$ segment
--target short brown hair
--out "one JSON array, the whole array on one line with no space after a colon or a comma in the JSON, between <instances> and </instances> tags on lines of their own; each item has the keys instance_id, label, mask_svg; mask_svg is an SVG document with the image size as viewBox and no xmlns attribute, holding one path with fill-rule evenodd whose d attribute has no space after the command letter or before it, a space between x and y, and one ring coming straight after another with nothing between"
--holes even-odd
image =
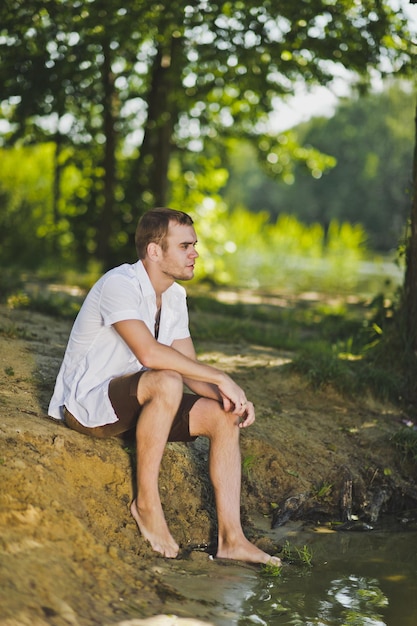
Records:
<instances>
[{"instance_id":1,"label":"short brown hair","mask_svg":"<svg viewBox=\"0 0 417 626\"><path fill-rule=\"evenodd\" d=\"M192 225L194 220L185 212L168 208L158 207L148 211L140 218L136 229L135 242L138 259L144 259L146 255L149 243L158 243L164 250L166 246L165 239L167 235L170 221L183 225Z\"/></svg>"}]
</instances>

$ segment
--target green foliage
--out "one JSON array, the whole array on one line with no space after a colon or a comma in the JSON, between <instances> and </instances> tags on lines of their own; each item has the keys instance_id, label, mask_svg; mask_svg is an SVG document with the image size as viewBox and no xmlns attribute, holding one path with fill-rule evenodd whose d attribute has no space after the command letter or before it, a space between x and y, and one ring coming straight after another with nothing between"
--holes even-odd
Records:
<instances>
[{"instance_id":1,"label":"green foliage","mask_svg":"<svg viewBox=\"0 0 417 626\"><path fill-rule=\"evenodd\" d=\"M80 296L76 297L64 291L55 293L47 291L30 289L29 291L21 291L8 297L7 304L10 309L28 309L42 313L72 320L76 317L81 305L82 299Z\"/></svg>"},{"instance_id":2,"label":"green foliage","mask_svg":"<svg viewBox=\"0 0 417 626\"><path fill-rule=\"evenodd\" d=\"M76 317L81 305L79 300L64 294L46 294L44 295L33 295L28 297L28 302L26 307L38 312L72 320Z\"/></svg>"},{"instance_id":3,"label":"green foliage","mask_svg":"<svg viewBox=\"0 0 417 626\"><path fill-rule=\"evenodd\" d=\"M84 263L93 256L107 266L129 257L136 220L146 207L167 202L177 194L173 188L189 168L172 178L175 162L186 154L189 162L202 155L224 159L226 141L231 137L250 137L267 172L289 182L294 178L293 163L299 163L317 178L335 163L333 153L305 143L302 147L294 134L276 135L269 130L269 116L278 98L293 93L300 81L311 85L331 83L338 70L346 67L366 84L370 68L407 73L412 67L414 45L406 18L387 3L338 1L329 13L327 5L308 0L300 7L290 0L268 3L258 0L241 3L162 3L83 0L75 3L52 0L42 4L35 0L8 0L0 5L1 34L0 49L2 60L0 114L3 146L50 144L54 145L52 162L33 180L37 198L19 202L19 216L6 184L5 199L9 227L4 255L11 259L14 251L19 262L41 266L42 253L57 263ZM34 236L30 251L16 246L16 226L27 240ZM369 158L365 170L369 177L375 169L375 159ZM186 181L188 191L196 184L192 178ZM346 220L337 214L339 224ZM46 198L45 185L51 188Z\"/></svg>"},{"instance_id":4,"label":"green foliage","mask_svg":"<svg viewBox=\"0 0 417 626\"><path fill-rule=\"evenodd\" d=\"M345 325L346 339L342 341L331 339L332 333L322 335L328 340L318 342L314 340L301 349L289 367L305 376L315 388L322 388L328 385L333 385L343 393L356 395L371 392L381 399L399 403L413 411L417 401L415 381L417 376L417 358L410 345L406 333L400 303L394 304L381 295L363 310L364 316L356 328L351 324Z\"/></svg>"},{"instance_id":5,"label":"green foliage","mask_svg":"<svg viewBox=\"0 0 417 626\"><path fill-rule=\"evenodd\" d=\"M375 242L379 232L389 233L392 248L405 224L407 199L404 193L411 142L408 119L411 111L411 97L405 89L402 93L407 112L399 114L396 103L379 129L392 162L389 170L378 168L373 179L362 184L357 171L350 173L345 161L344 178L318 195L312 189L329 180L330 173L318 181L310 177L292 186L293 200L283 198L282 186L272 183L271 192L272 205L262 193L272 182L263 178L257 179L256 153L241 141L228 142L235 153L240 150L246 166L237 179L234 170L228 171L227 163L213 147L205 153L179 153L170 160L171 206L189 211L195 218L199 236L201 257L197 266L197 279L246 286L290 286L296 289L333 290L339 283L344 290L355 290L362 275L361 263L366 257L367 240ZM94 189L103 173L95 164L95 148L89 151L67 147L57 154L55 143L49 142L41 145L1 149L0 196L3 202L3 210L0 215L0 262L5 266L58 271L71 267L85 271L85 266L98 261L102 235L101 200ZM109 222L109 257L115 262L134 261L133 233L140 209L128 204L123 189L123 176L127 175L130 160L120 155L121 179L117 185L118 203ZM336 117L345 111L339 126L344 130L347 113L361 107L371 116L383 115L386 103L391 102L392 90L388 94L374 95L366 105L355 102L345 103ZM346 135L338 149L337 132L329 128L335 149L352 155L352 167L358 168L360 157L359 140L364 142L363 152L370 146L370 138ZM54 198L54 162L59 158L59 196ZM346 194L362 194L361 188L367 195L359 202ZM380 165L388 161L382 153L377 159ZM287 155L289 164L296 162L295 156ZM386 223L393 218L397 226L392 228ZM258 181L254 187L250 182L254 177ZM251 199L251 194L256 194L256 204ZM316 122L310 122L313 134ZM325 125L336 125L334 119ZM387 186L389 193L379 191Z\"/></svg>"},{"instance_id":6,"label":"green foliage","mask_svg":"<svg viewBox=\"0 0 417 626\"><path fill-rule=\"evenodd\" d=\"M13 339L19 338L21 339L30 340L31 336L25 328L18 326L14 324L11 324L5 327L0 327L0 335L4 336L8 338Z\"/></svg>"},{"instance_id":7,"label":"green foliage","mask_svg":"<svg viewBox=\"0 0 417 626\"><path fill-rule=\"evenodd\" d=\"M45 237L51 229L52 225L51 204L51 192L52 171L50 159L52 146L37 146L25 149L18 147L11 150L1 150L2 170L0 180L0 194L3 206L0 216L0 260L2 264L7 265L29 267L35 258L40 258L49 251L45 245Z\"/></svg>"},{"instance_id":8,"label":"green foliage","mask_svg":"<svg viewBox=\"0 0 417 626\"><path fill-rule=\"evenodd\" d=\"M314 388L319 389L325 388L328 385L332 385L341 390L346 392L350 389L352 392L352 384L356 386L358 383L353 377L348 362L340 359L337 354L333 354L330 346L327 350L321 345L318 349L310 348L310 351L302 353L293 360L291 364L292 370L302 374L311 384Z\"/></svg>"},{"instance_id":9,"label":"green foliage","mask_svg":"<svg viewBox=\"0 0 417 626\"><path fill-rule=\"evenodd\" d=\"M0 303L6 302L9 295L13 294L19 291L23 288L23 280L21 274L16 267L12 268L3 267L0 273Z\"/></svg>"},{"instance_id":10,"label":"green foliage","mask_svg":"<svg viewBox=\"0 0 417 626\"><path fill-rule=\"evenodd\" d=\"M342 352L338 352L338 345L311 344L297 355L289 366L291 370L302 374L311 384L315 389L323 389L331 385L346 395L364 394L372 392L381 399L397 402L403 395L406 389L406 385L400 370L395 370L395 366L388 361L375 359L375 355L358 341L355 354Z\"/></svg>"},{"instance_id":11,"label":"green foliage","mask_svg":"<svg viewBox=\"0 0 417 626\"><path fill-rule=\"evenodd\" d=\"M201 222L204 234L210 229L212 235L204 242L207 247L202 256L208 256L209 261L203 261L204 271L197 276L209 278L214 282L247 287L264 288L269 287L282 288L330 290L351 290L357 285L359 278L359 263L365 256L365 235L361 227L332 222L326 240L323 228L318 224L304 225L292 216L281 215L275 223L270 223L268 213L253 214L241 207L228 214L223 205L208 200L198 211L197 231Z\"/></svg>"},{"instance_id":12,"label":"green foliage","mask_svg":"<svg viewBox=\"0 0 417 626\"><path fill-rule=\"evenodd\" d=\"M77 219L86 211L73 203L74 194L81 195L84 183L82 174L73 164L69 164L61 171L60 198L58 206L53 207L53 162L56 148L52 142L35 146L7 148L0 149L0 156L2 163L2 171L0 175L0 195L3 199L3 209L0 215L0 262L5 265L33 270L50 265L54 267L55 273L64 266L77 264L83 258L75 244ZM88 239L84 236L84 245L88 247ZM85 231L89 232L84 223Z\"/></svg>"},{"instance_id":13,"label":"green foliage","mask_svg":"<svg viewBox=\"0 0 417 626\"><path fill-rule=\"evenodd\" d=\"M241 207L230 213L216 193L212 182L212 194L209 198L197 191L188 197L187 202L194 203L194 209L188 209L195 219L199 239L198 250L200 254L196 271L196 280L241 287L269 288L302 289L337 290L347 291L355 288L359 280L359 263L366 256L365 235L361 227L332 222L327 239L320 224L305 226L292 216L281 215L275 224L270 222L268 213L254 214ZM184 198L177 196L173 206L187 209Z\"/></svg>"},{"instance_id":14,"label":"green foliage","mask_svg":"<svg viewBox=\"0 0 417 626\"><path fill-rule=\"evenodd\" d=\"M403 300L403 290L399 289L392 300L383 296L375 298L371 305L372 316L369 321L368 329L372 333L370 342L364 347L365 362L367 366L373 386L382 391L383 386L386 390L386 397L399 399L403 405L413 411L413 407L417 406L417 388L415 382L417 378L417 357L406 329L404 305Z\"/></svg>"},{"instance_id":15,"label":"green foliage","mask_svg":"<svg viewBox=\"0 0 417 626\"><path fill-rule=\"evenodd\" d=\"M403 428L397 432L393 435L392 440L398 450L401 454L405 460L410 460L415 463L417 463L417 431L414 427L408 426Z\"/></svg>"},{"instance_id":16,"label":"green foliage","mask_svg":"<svg viewBox=\"0 0 417 626\"><path fill-rule=\"evenodd\" d=\"M226 259L229 253L235 249L235 245L230 239L230 234L228 230L228 211L219 194L220 189L226 184L228 172L221 164L219 157L193 157L191 164L186 158L181 162L175 158L171 164L170 177L173 182L170 206L190 213L195 221L198 234L198 251L200 255L196 268L196 280L206 280L223 284L230 282L230 277L227 271L227 263Z\"/></svg>"},{"instance_id":17,"label":"green foliage","mask_svg":"<svg viewBox=\"0 0 417 626\"><path fill-rule=\"evenodd\" d=\"M299 143L310 146L334 159L314 174L314 168L309 169L292 158L291 180L265 174L251 144L241 142L230 147L230 177L224 193L226 200L232 209L244 203L250 211L267 211L273 219L283 213L295 216L306 224L319 223L327 234L331 221L361 224L372 248L385 252L396 248L399 239L403 237L405 225L410 209L410 181L412 170L413 144L413 119L415 112L415 90L412 82L391 81L385 83L385 90L342 100L330 118L315 118L296 127L291 133L296 133Z\"/></svg>"}]
</instances>

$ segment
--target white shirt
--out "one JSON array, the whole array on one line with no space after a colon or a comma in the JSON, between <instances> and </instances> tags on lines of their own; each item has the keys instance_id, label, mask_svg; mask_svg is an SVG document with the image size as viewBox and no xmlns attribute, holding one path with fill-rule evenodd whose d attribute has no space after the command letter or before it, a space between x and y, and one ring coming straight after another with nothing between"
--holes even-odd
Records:
<instances>
[{"instance_id":1,"label":"white shirt","mask_svg":"<svg viewBox=\"0 0 417 626\"><path fill-rule=\"evenodd\" d=\"M142 262L138 262L132 265L124 264L111 270L102 276L92 288L86 298L74 323L49 407L48 412L51 417L62 420L64 405L84 426L93 427L115 422L117 418L108 396L108 384L112 378L136 372L144 368L112 325L117 322L131 319L143 321L153 335L157 308L155 292ZM185 289L175 282L162 296L161 316L158 342L170 346L174 340L190 337Z\"/></svg>"}]
</instances>

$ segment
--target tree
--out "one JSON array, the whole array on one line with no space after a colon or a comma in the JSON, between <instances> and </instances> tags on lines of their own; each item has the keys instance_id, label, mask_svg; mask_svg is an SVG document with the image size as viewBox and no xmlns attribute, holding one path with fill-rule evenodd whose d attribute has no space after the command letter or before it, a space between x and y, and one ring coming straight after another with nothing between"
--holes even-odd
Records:
<instances>
[{"instance_id":1,"label":"tree","mask_svg":"<svg viewBox=\"0 0 417 626\"><path fill-rule=\"evenodd\" d=\"M137 41L131 37L131 20L137 25L144 16L142 3L138 2L128 10L119 8L119 2L97 0L92 11L87 1L68 3L58 0L21 2L20 0L8 0L0 9L2 28L2 65L0 71L0 80L2 85L3 115L8 121L10 130L4 138L6 145L14 145L18 142L31 143L54 140L56 147L54 191L55 205L55 232L59 236L62 216L58 213L61 171L69 161L88 172L92 183L83 201L78 196L79 214L73 216L75 230L80 216L84 215L84 227L77 238L80 251L88 249L103 260L107 258L114 225L114 210L117 175L117 156L120 149L117 134L122 128L120 114L126 90L116 88L116 81L132 71L132 65L137 59ZM96 245L93 251L84 234L94 229ZM118 58L123 60L118 72L112 68ZM66 162L60 157L67 146L73 151L66 151Z\"/></svg>"},{"instance_id":2,"label":"tree","mask_svg":"<svg viewBox=\"0 0 417 626\"><path fill-rule=\"evenodd\" d=\"M417 107L416 105L415 122L415 138L413 162L412 175L412 196L410 217L406 253L406 270L404 282L404 304L406 324L407 342L413 352L417 355Z\"/></svg>"},{"instance_id":3,"label":"tree","mask_svg":"<svg viewBox=\"0 0 417 626\"><path fill-rule=\"evenodd\" d=\"M289 213L306 223L320 223L325 229L332 220L362 224L368 234L369 247L385 254L398 247L399 238L403 239L409 211L410 178L413 147L413 139L410 132L415 105L412 81L390 81L382 89L359 97L354 95L341 101L331 118L314 118L293 128L291 133L285 133L285 139L294 134L302 145L315 147L317 153L313 177L303 163L293 165L293 171L287 182L281 176L273 178L262 171L260 167L253 167L254 153L247 144L242 147L242 141L233 149L231 174L225 193L230 206L244 202L252 212L267 210L273 218L282 213ZM319 155L327 155L327 161L320 167ZM310 158L313 162L312 149Z\"/></svg>"},{"instance_id":4,"label":"tree","mask_svg":"<svg viewBox=\"0 0 417 626\"><path fill-rule=\"evenodd\" d=\"M0 9L2 66L0 74L3 117L12 125L7 141L13 144L18 138L28 141L50 140L55 134L58 148L73 147L69 158L83 169L91 168L89 193L81 202L77 220L85 225L76 239L81 250L86 246L106 264L111 263L126 243L122 230L132 233L137 202L142 208L155 202L164 204L169 196L169 168L173 157L211 148L221 151L224 137L243 136L251 138L268 164L276 158L277 139L268 132L267 121L276 99L291 93L298 81L328 85L341 66L366 79L371 68L399 71L410 63L411 50L405 17L385 4L376 0L327 2L312 0L296 3L291 0L247 0L191 3L177 0L164 4L147 0L131 0L127 5L117 0L47 0L5 0ZM129 148L131 164L129 168L123 158ZM131 142L135 131L143 138L138 142ZM298 157L308 163L308 151ZM58 151L56 163L63 167ZM59 189L59 171L54 186Z\"/></svg>"}]
</instances>

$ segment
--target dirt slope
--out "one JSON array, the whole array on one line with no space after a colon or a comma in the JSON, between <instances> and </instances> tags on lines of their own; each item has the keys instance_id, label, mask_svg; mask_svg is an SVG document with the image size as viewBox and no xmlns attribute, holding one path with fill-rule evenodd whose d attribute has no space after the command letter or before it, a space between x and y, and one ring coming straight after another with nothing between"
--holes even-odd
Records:
<instances>
[{"instance_id":1,"label":"dirt slope","mask_svg":"<svg viewBox=\"0 0 417 626\"><path fill-rule=\"evenodd\" d=\"M46 410L71 324L27 311L10 311L0 307L0 626L25 625L112 624L134 616L146 617L170 611L171 601L178 600L178 591L166 585L158 567L159 560L139 536L128 509L132 494L133 442L121 439L94 441L46 418ZM261 543L258 520L280 519L276 507L289 496L304 494L305 502L297 514L310 522L342 521L341 500L352 484L352 512L369 521L370 514L395 510L401 517L417 498L413 480L391 442L391 435L402 426L403 415L393 407L383 406L369 398L346 400L330 390L314 393L304 382L285 373L283 365L291 356L256 346L239 347L206 344L200 351L201 359L228 370L245 389L257 408L257 423L242 434L243 489L242 514L247 534ZM162 464L161 489L166 515L174 536L184 547L212 540L214 528L212 497L206 471L207 445L203 439L192 445L169 444ZM193 559L207 558L207 554L193 553Z\"/></svg>"}]
</instances>

